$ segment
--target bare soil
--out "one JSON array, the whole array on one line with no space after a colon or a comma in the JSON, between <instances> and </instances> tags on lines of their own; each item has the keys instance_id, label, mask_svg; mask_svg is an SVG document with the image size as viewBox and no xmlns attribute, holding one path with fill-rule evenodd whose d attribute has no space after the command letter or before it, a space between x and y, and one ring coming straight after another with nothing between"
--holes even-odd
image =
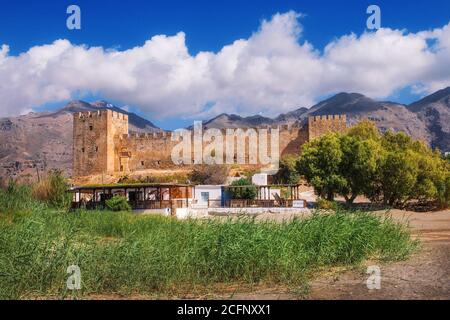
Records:
<instances>
[{"instance_id":1,"label":"bare soil","mask_svg":"<svg viewBox=\"0 0 450 320\"><path fill-rule=\"evenodd\" d=\"M399 222L408 223L414 237L421 240L421 249L408 260L386 264L368 261L360 268L353 270L344 270L340 269L330 270L320 273L311 283L305 295L301 289L297 292L281 288L267 288L246 292L235 293L227 297L221 294L221 298L247 299L378 299L450 299L450 210L436 212L420 213L397 210L393 210L387 213ZM366 281L369 276L366 272L366 266L377 264L381 269L381 288L371 290L367 288ZM375 212L381 215L385 212Z\"/></svg>"}]
</instances>

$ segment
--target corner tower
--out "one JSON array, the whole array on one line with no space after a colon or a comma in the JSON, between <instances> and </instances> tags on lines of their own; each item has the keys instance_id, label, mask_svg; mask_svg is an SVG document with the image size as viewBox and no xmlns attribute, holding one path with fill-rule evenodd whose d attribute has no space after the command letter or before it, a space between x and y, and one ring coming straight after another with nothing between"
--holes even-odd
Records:
<instances>
[{"instance_id":1,"label":"corner tower","mask_svg":"<svg viewBox=\"0 0 450 320\"><path fill-rule=\"evenodd\" d=\"M114 137L117 135L128 134L128 115L107 109L95 111L74 113L73 128L73 177L83 176L106 173L110 174L114 172Z\"/></svg>"},{"instance_id":2,"label":"corner tower","mask_svg":"<svg viewBox=\"0 0 450 320\"><path fill-rule=\"evenodd\" d=\"M310 141L325 134L333 132L344 132L347 128L347 122L346 115L323 115L321 116L312 116L308 117L307 130L308 128L308 140Z\"/></svg>"}]
</instances>

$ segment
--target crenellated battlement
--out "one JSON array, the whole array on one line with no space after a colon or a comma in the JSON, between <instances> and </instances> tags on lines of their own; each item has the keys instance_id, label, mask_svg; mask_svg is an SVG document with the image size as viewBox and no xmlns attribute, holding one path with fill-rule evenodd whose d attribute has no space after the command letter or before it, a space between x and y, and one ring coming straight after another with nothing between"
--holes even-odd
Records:
<instances>
[{"instance_id":1,"label":"crenellated battlement","mask_svg":"<svg viewBox=\"0 0 450 320\"><path fill-rule=\"evenodd\" d=\"M171 139L174 132L161 130L150 133L128 133L128 114L107 109L102 110L78 112L74 114L74 176L82 176L99 174L103 173L114 174L118 172L128 172L138 170L161 168L165 169L178 165L173 163L171 156L174 147L180 143L180 139ZM247 151L250 150L250 145L259 144L261 134L271 137L278 131L280 156L298 153L304 143L329 132L341 132L346 129L346 115L323 115L308 117L306 123L297 122L293 124L269 125L257 127L241 128L246 137ZM236 139L239 139L238 128L219 129L225 142L229 133L235 134ZM211 141L203 141L203 148L207 148ZM194 142L195 128L191 130L191 137ZM202 127L201 134L205 134L208 128ZM265 143L270 139L265 139Z\"/></svg>"},{"instance_id":2,"label":"crenellated battlement","mask_svg":"<svg viewBox=\"0 0 450 320\"><path fill-rule=\"evenodd\" d=\"M318 137L331 132L343 132L347 127L347 120L346 115L320 115L316 116L309 116L307 126L308 124L308 139L311 140Z\"/></svg>"},{"instance_id":3,"label":"crenellated battlement","mask_svg":"<svg viewBox=\"0 0 450 320\"><path fill-rule=\"evenodd\" d=\"M128 116L127 114L108 109L103 109L99 110L93 111L88 111L78 112L74 113L74 119L78 118L79 119L87 119L98 118L108 116L114 119L122 120L124 121L128 121Z\"/></svg>"},{"instance_id":4,"label":"crenellated battlement","mask_svg":"<svg viewBox=\"0 0 450 320\"><path fill-rule=\"evenodd\" d=\"M156 140L165 139L163 140L169 139L170 141L172 133L171 132L161 131L156 131L158 132L148 133L133 133L123 134L118 137L122 140L130 140L134 139L149 140Z\"/></svg>"},{"instance_id":5,"label":"crenellated battlement","mask_svg":"<svg viewBox=\"0 0 450 320\"><path fill-rule=\"evenodd\" d=\"M327 115L309 116L308 119L314 122L319 121L331 120L346 121L346 116L345 114L343 115Z\"/></svg>"}]
</instances>

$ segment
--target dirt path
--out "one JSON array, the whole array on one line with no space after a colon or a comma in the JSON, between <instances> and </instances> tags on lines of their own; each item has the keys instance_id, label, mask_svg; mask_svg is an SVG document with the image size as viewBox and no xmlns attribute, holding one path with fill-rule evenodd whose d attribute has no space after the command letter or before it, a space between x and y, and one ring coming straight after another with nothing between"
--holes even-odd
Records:
<instances>
[{"instance_id":1,"label":"dirt path","mask_svg":"<svg viewBox=\"0 0 450 320\"><path fill-rule=\"evenodd\" d=\"M430 213L417 213L394 210L389 212L395 220L409 223L414 236L421 240L421 250L415 254L407 261L385 264L376 263L381 269L381 288L371 290L367 288L366 281L369 276L366 272L366 267L358 270L344 271L334 270L318 277L310 283L309 294L303 296L278 288L256 290L252 292L234 294L228 298L239 299L297 299L301 298L312 299L450 299L450 210ZM367 266L376 264L370 261L365 264Z\"/></svg>"},{"instance_id":2,"label":"dirt path","mask_svg":"<svg viewBox=\"0 0 450 320\"><path fill-rule=\"evenodd\" d=\"M244 288L238 285L232 286L228 285L222 290L216 288L209 293L200 295L194 293L188 296L178 297L162 297L133 295L127 296L97 295L88 298L92 299L165 299L169 298L202 299L256 299L260 300L271 299L368 299L450 299L450 210L430 213L416 213L397 210L393 210L389 213L397 221L409 224L414 236L421 240L421 250L406 261L384 264L368 261L363 268L355 270L343 270L336 269L325 272L311 281L308 290L301 288L295 292L282 287L272 287ZM368 290L366 283L367 279L366 266L378 264L381 270L381 289ZM380 212L375 212L381 215L386 213Z\"/></svg>"}]
</instances>

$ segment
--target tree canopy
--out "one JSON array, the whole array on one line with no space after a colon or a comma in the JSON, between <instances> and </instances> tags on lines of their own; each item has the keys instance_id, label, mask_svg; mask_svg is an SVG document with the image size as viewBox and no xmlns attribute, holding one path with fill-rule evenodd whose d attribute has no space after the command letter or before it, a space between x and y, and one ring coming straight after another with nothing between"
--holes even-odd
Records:
<instances>
[{"instance_id":1,"label":"tree canopy","mask_svg":"<svg viewBox=\"0 0 450 320\"><path fill-rule=\"evenodd\" d=\"M351 128L345 133L332 133L313 140L305 144L295 166L298 174L302 175L315 189L316 193L321 197L332 201L337 194L343 196L348 203L352 203L358 195L363 195L375 202L381 202L394 206L401 206L412 200L420 202L435 202L440 206L448 206L450 201L450 163L436 150L432 150L423 142L414 140L404 133L395 133L390 131L380 134L374 123L367 121L363 121Z\"/></svg>"}]
</instances>

